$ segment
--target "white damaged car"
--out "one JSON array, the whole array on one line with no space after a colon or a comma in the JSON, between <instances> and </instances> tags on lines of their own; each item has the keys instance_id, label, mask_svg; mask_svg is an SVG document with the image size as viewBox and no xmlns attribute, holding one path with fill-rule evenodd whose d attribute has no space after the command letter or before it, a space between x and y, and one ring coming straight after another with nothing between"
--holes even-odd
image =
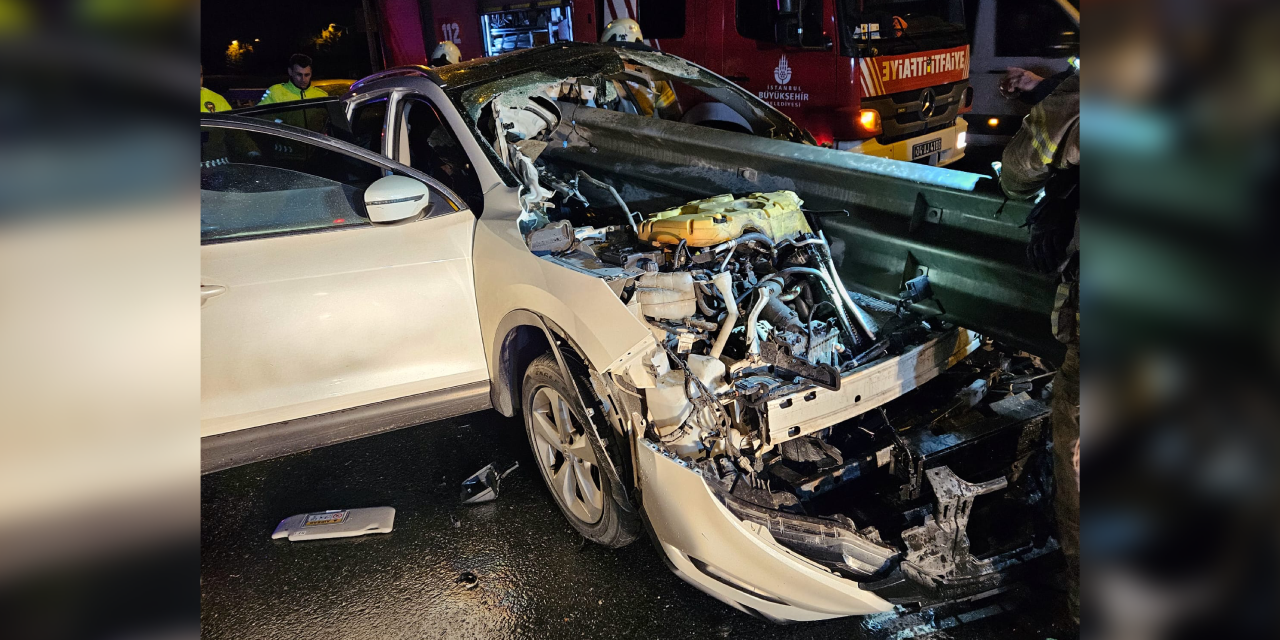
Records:
<instances>
[{"instance_id":1,"label":"white damaged car","mask_svg":"<svg viewBox=\"0 0 1280 640\"><path fill-rule=\"evenodd\" d=\"M873 287L841 278L858 241L845 234L847 209L875 202L875 185L909 184L964 204L966 174L824 150L780 113L712 73L664 53L590 45L558 45L438 69L396 68L359 81L345 97L201 116L202 434L205 472L491 407L508 416L522 415L541 474L569 522L589 540L615 548L632 542L647 528L675 572L696 587L743 611L782 622L884 612L896 603L945 601L991 592L1055 547L1044 508L1047 500L1045 368L1026 353L1004 352L930 307L929 278L912 276L902 296L875 296ZM660 83L670 83L687 117L672 122L642 115L629 100ZM871 193L858 203L839 199L839 188Z\"/></svg>"}]
</instances>

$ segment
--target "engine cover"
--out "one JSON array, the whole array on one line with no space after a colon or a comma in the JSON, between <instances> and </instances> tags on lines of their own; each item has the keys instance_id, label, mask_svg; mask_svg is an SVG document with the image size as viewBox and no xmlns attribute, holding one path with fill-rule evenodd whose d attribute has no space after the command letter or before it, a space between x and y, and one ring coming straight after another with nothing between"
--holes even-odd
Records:
<instances>
[{"instance_id":1,"label":"engine cover","mask_svg":"<svg viewBox=\"0 0 1280 640\"><path fill-rule=\"evenodd\" d=\"M741 198L727 194L690 202L678 208L655 213L639 226L638 236L641 241L659 244L676 244L683 240L691 247L704 247L713 246L739 237L749 231L758 231L777 241L812 231L799 207L803 202L793 191L776 191L769 193L753 193Z\"/></svg>"}]
</instances>

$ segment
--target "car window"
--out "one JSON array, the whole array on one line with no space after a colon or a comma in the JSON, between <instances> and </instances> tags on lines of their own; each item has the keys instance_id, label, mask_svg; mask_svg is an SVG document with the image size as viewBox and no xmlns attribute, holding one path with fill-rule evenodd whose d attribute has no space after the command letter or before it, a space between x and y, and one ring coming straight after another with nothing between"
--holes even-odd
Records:
<instances>
[{"instance_id":1,"label":"car window","mask_svg":"<svg viewBox=\"0 0 1280 640\"><path fill-rule=\"evenodd\" d=\"M443 121L433 104L422 98L408 98L400 102L400 117L403 124L401 156L399 161L435 178L459 195L475 215L481 215L483 206L483 195L476 172L468 156L450 127Z\"/></svg>"},{"instance_id":2,"label":"car window","mask_svg":"<svg viewBox=\"0 0 1280 640\"><path fill-rule=\"evenodd\" d=\"M363 192L370 184L391 172L378 165L323 146L271 134L217 127L201 127L201 241L235 240L282 234L364 226L371 224L364 211ZM433 190L429 211L452 211L452 207L444 197Z\"/></svg>"},{"instance_id":3,"label":"car window","mask_svg":"<svg viewBox=\"0 0 1280 640\"><path fill-rule=\"evenodd\" d=\"M295 101L276 104L262 110L255 109L251 112L243 114L248 117L297 127L327 135L335 135L335 124L342 124L342 104L335 101L309 102Z\"/></svg>"},{"instance_id":4,"label":"car window","mask_svg":"<svg viewBox=\"0 0 1280 640\"><path fill-rule=\"evenodd\" d=\"M383 153L383 141L386 120L388 101L386 97L361 102L353 108L351 121L353 134L352 143L379 154Z\"/></svg>"}]
</instances>

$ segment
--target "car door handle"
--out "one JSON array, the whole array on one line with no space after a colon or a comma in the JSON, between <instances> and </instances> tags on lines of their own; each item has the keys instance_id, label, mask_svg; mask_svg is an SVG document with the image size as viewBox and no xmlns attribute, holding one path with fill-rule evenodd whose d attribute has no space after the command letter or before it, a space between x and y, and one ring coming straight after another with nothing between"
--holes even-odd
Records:
<instances>
[{"instance_id":1,"label":"car door handle","mask_svg":"<svg viewBox=\"0 0 1280 640\"><path fill-rule=\"evenodd\" d=\"M201 291L201 299L202 303L206 300L224 293L227 289L227 287L220 285L204 285L202 284L200 289Z\"/></svg>"}]
</instances>

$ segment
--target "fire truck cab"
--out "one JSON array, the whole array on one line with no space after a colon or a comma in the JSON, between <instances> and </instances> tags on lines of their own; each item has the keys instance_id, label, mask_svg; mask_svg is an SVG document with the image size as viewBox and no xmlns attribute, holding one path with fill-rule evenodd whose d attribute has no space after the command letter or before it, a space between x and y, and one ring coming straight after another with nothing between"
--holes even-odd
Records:
<instances>
[{"instance_id":1,"label":"fire truck cab","mask_svg":"<svg viewBox=\"0 0 1280 640\"><path fill-rule=\"evenodd\" d=\"M784 112L826 146L899 160L945 165L963 157L968 125L958 116L972 108L973 92L969 86L969 42L962 0L637 0L602 0L601 27L616 17L636 18L651 46L694 61L738 84ZM715 106L686 105L686 121L717 117Z\"/></svg>"}]
</instances>

